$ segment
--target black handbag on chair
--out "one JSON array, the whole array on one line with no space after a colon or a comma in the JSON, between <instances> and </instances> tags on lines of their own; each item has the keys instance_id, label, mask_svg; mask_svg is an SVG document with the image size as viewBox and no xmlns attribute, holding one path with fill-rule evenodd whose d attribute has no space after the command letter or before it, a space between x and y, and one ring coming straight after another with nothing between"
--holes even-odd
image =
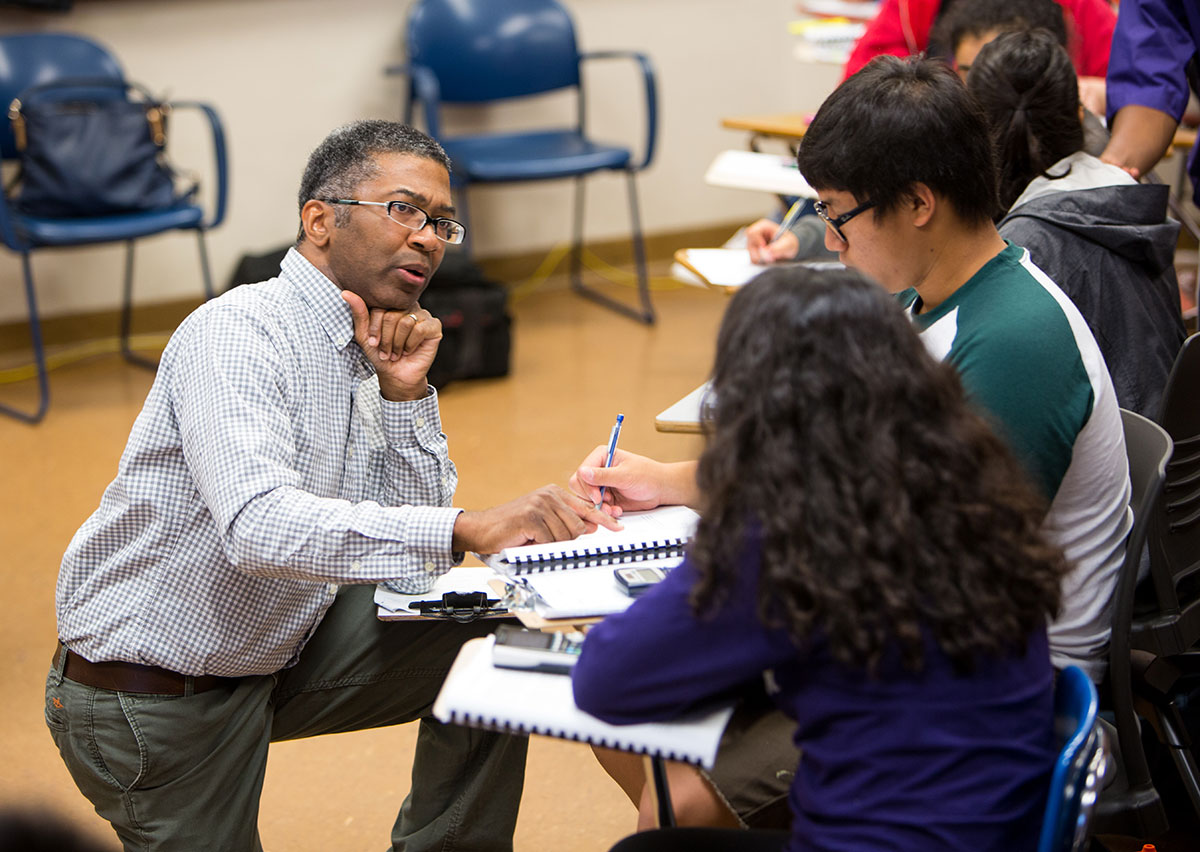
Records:
<instances>
[{"instance_id":1,"label":"black handbag on chair","mask_svg":"<svg viewBox=\"0 0 1200 852\"><path fill-rule=\"evenodd\" d=\"M156 100L142 87L122 81L98 78L60 80L28 88L10 103L9 113L20 158L20 170L14 183L20 185L13 199L20 212L31 217L51 218L92 217L167 208L189 199L196 187L177 193L175 183L176 174L164 157L168 105Z\"/></svg>"}]
</instances>

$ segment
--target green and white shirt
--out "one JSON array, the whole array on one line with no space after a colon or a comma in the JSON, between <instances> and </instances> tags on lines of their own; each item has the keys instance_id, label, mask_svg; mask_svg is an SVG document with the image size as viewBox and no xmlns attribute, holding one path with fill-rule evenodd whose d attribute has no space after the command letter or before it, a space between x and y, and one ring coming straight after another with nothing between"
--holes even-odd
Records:
<instances>
[{"instance_id":1,"label":"green and white shirt","mask_svg":"<svg viewBox=\"0 0 1200 852\"><path fill-rule=\"evenodd\" d=\"M1055 667L1078 664L1097 682L1102 678L1112 618L1112 598L1132 518L1128 469L1118 405L1107 368L1085 321L1068 297L1031 260L1026 250L1010 244L934 310L922 311L915 289L899 294L930 353L956 366L969 398L1007 442L1051 504L1042 530L1064 550L1074 569L1063 581L1063 605L1059 616L1050 626L1051 657Z\"/></svg>"}]
</instances>

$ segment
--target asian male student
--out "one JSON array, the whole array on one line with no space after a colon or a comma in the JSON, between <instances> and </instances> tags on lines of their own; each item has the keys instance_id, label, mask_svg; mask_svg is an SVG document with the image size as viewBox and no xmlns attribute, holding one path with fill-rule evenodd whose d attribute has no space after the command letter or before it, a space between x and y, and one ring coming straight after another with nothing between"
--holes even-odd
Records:
<instances>
[{"instance_id":1,"label":"asian male student","mask_svg":"<svg viewBox=\"0 0 1200 852\"><path fill-rule=\"evenodd\" d=\"M798 167L820 196L818 211L827 224L826 244L847 265L869 276L898 298L932 355L956 367L971 405L996 429L1049 505L1040 527L1049 540L1063 549L1073 569L1062 581L1062 609L1048 630L1053 665L1079 664L1095 681L1103 677L1113 590L1131 520L1128 472L1116 396L1101 354L1082 316L1064 293L1030 259L1028 252L1001 239L991 219L998 209L995 157L986 118L957 76L941 61L879 57L836 89L819 109L799 149ZM679 788L681 824L749 824L771 800L785 796L797 755L789 749L790 727L766 722L773 714L754 711L723 743L714 770L703 776L685 766L672 767L672 792ZM586 458L571 480L576 490L593 499L603 484L613 512L674 501L704 508L694 461L665 465L632 453L618 453L610 469L598 469L599 447ZM614 776L627 777L620 766L609 766Z\"/></svg>"}]
</instances>

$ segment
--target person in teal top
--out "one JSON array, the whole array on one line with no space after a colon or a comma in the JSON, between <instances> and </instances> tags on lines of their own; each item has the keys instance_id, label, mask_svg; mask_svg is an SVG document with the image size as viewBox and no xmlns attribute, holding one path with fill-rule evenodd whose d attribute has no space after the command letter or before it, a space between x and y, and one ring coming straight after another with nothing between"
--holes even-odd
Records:
<instances>
[{"instance_id":1,"label":"person in teal top","mask_svg":"<svg viewBox=\"0 0 1200 852\"><path fill-rule=\"evenodd\" d=\"M956 366L969 400L1007 443L1050 504L1041 531L1064 551L1073 567L1062 582L1063 606L1049 626L1050 657L1055 668L1078 664L1097 682L1101 681L1112 616L1112 595L1132 518L1129 506L1130 486L1119 410L1108 370L1086 323L1068 297L1030 259L1028 251L1002 240L992 220L1000 210L995 159L987 119L954 73L939 61L878 57L832 92L811 123L797 155L800 171L819 196L815 211L826 223L825 244L845 264L869 276L904 303L930 353ZM788 727L767 723L760 712L736 714L710 774L679 765L670 769L672 796L683 824L757 826L756 815L773 812L770 799L784 797L799 755L787 744ZM599 447L586 458L571 480L576 491L598 501L603 485L605 506L613 513L667 503L685 503L704 511L694 462L667 464L619 450L606 470ZM629 792L635 771L604 754L604 766Z\"/></svg>"},{"instance_id":2,"label":"person in teal top","mask_svg":"<svg viewBox=\"0 0 1200 852\"><path fill-rule=\"evenodd\" d=\"M961 374L970 375L969 396L1016 452L1025 469L1048 500L1053 500L1071 463L1077 437L1091 416L1096 397L1068 320L1051 293L1024 264L1025 250L1009 244L948 298L933 308L926 308L917 290L908 289L899 295L933 354L955 365Z\"/></svg>"}]
</instances>

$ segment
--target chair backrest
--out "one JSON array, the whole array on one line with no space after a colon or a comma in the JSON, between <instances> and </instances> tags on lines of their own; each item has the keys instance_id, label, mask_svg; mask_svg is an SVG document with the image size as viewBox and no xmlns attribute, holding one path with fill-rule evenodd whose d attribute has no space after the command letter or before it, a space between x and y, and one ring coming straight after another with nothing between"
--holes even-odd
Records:
<instances>
[{"instance_id":1,"label":"chair backrest","mask_svg":"<svg viewBox=\"0 0 1200 852\"><path fill-rule=\"evenodd\" d=\"M1114 679L1129 668L1130 635L1135 593L1142 556L1162 494L1167 462L1171 456L1173 444L1169 435L1158 425L1137 413L1120 409L1131 483L1131 506L1134 512L1134 522L1127 539L1125 555L1114 594L1115 601L1110 646L1111 675Z\"/></svg>"},{"instance_id":2,"label":"chair backrest","mask_svg":"<svg viewBox=\"0 0 1200 852\"><path fill-rule=\"evenodd\" d=\"M1120 795L1109 791L1101 805L1101 821L1112 827L1112 833L1152 834L1165 826L1165 810L1152 781L1141 741L1141 727L1133 704L1130 641L1134 601L1142 555L1161 495L1166 465L1172 450L1171 437L1155 423L1136 413L1122 409L1121 413L1132 491L1130 504L1134 513L1134 523L1127 539L1125 555L1115 589L1109 656L1107 691L1114 715L1128 790Z\"/></svg>"},{"instance_id":3,"label":"chair backrest","mask_svg":"<svg viewBox=\"0 0 1200 852\"><path fill-rule=\"evenodd\" d=\"M1189 602L1178 597L1178 586L1188 575L1200 573L1200 335L1192 335L1184 343L1177 357L1164 392L1160 422L1175 443L1174 453L1167 466L1162 505L1158 526L1151 539L1151 568L1160 610L1177 612ZM1200 632L1200 625L1195 625L1188 632ZM1166 649L1164 653L1178 653L1180 649Z\"/></svg>"},{"instance_id":4,"label":"chair backrest","mask_svg":"<svg viewBox=\"0 0 1200 852\"><path fill-rule=\"evenodd\" d=\"M442 102L457 103L483 102L547 92L579 84L579 57L572 18L556 0L420 0L409 15L407 30L408 62L430 69L438 81Z\"/></svg>"},{"instance_id":5,"label":"chair backrest","mask_svg":"<svg viewBox=\"0 0 1200 852\"><path fill-rule=\"evenodd\" d=\"M1055 698L1055 720L1056 734L1062 745L1054 765L1038 848L1038 852L1065 852L1081 848L1092 809L1104 770L1103 751L1103 737L1097 724L1098 696L1095 687L1085 673L1076 666L1068 666L1058 676Z\"/></svg>"},{"instance_id":6,"label":"chair backrest","mask_svg":"<svg viewBox=\"0 0 1200 852\"><path fill-rule=\"evenodd\" d=\"M29 87L61 79L100 78L124 80L123 72L118 62L108 50L92 40L74 35L55 33L30 33L0 36L0 114L0 158L11 159L17 156L11 123L7 120L7 109L12 100Z\"/></svg>"}]
</instances>

